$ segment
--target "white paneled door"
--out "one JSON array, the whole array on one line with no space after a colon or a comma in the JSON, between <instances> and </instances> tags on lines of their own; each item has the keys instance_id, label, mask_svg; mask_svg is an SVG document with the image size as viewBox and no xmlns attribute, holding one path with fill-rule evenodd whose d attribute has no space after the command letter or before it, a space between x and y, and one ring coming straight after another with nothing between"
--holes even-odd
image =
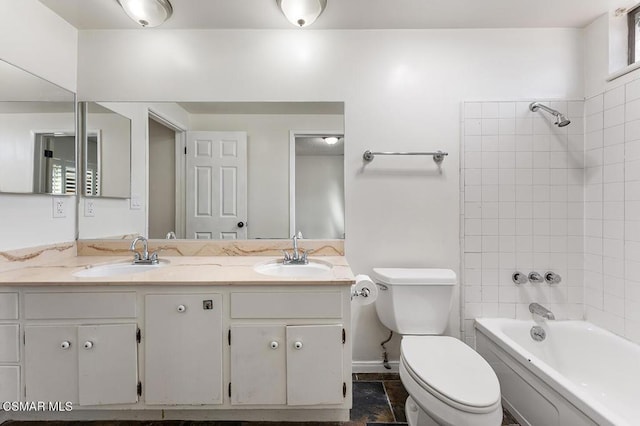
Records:
<instances>
[{"instance_id":1,"label":"white paneled door","mask_svg":"<svg viewBox=\"0 0 640 426\"><path fill-rule=\"evenodd\" d=\"M186 169L186 237L193 239L247 239L246 217L247 211L247 132L228 132L194 131L187 134Z\"/></svg>"}]
</instances>

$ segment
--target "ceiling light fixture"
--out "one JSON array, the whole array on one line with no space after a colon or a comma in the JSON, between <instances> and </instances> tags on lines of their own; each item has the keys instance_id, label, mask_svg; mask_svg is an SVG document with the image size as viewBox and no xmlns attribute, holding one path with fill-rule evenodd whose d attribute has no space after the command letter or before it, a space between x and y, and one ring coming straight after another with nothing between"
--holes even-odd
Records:
<instances>
[{"instance_id":1,"label":"ceiling light fixture","mask_svg":"<svg viewBox=\"0 0 640 426\"><path fill-rule=\"evenodd\" d=\"M337 143L339 139L338 137L333 137L333 136L331 137L325 137L323 138L324 142L328 144L329 145L333 145Z\"/></svg>"},{"instance_id":2,"label":"ceiling light fixture","mask_svg":"<svg viewBox=\"0 0 640 426\"><path fill-rule=\"evenodd\" d=\"M293 24L299 27L305 27L311 25L321 15L325 8L328 0L276 0L279 7L287 19Z\"/></svg>"},{"instance_id":3,"label":"ceiling light fixture","mask_svg":"<svg viewBox=\"0 0 640 426\"><path fill-rule=\"evenodd\" d=\"M173 10L171 3L167 0L116 0L130 18L143 27L155 27L162 24L171 17Z\"/></svg>"}]
</instances>

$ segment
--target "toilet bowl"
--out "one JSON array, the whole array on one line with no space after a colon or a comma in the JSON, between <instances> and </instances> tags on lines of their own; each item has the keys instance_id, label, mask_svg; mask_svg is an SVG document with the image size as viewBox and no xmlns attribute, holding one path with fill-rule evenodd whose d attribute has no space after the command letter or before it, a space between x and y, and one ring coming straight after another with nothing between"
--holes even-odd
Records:
<instances>
[{"instance_id":1,"label":"toilet bowl","mask_svg":"<svg viewBox=\"0 0 640 426\"><path fill-rule=\"evenodd\" d=\"M458 339L446 336L404 336L401 343L400 376L403 384L411 396L404 406L410 425L492 426L501 424L502 414L499 383L495 374L487 362L476 352Z\"/></svg>"},{"instance_id":2,"label":"toilet bowl","mask_svg":"<svg viewBox=\"0 0 640 426\"><path fill-rule=\"evenodd\" d=\"M448 336L441 336L447 325L451 302L452 291L456 283L456 277L454 271L442 269L389 268L374 268L372 276L380 289L376 304L376 310L382 323L393 331L403 335L401 343L400 378L410 396L404 406L410 426L500 426L502 418L501 396L498 379L491 367L478 353L459 340Z\"/></svg>"}]
</instances>

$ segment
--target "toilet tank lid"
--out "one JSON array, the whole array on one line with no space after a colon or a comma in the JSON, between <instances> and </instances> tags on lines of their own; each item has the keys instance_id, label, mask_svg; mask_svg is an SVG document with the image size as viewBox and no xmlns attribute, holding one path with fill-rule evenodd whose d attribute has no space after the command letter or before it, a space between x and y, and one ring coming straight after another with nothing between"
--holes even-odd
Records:
<instances>
[{"instance_id":1,"label":"toilet tank lid","mask_svg":"<svg viewBox=\"0 0 640 426\"><path fill-rule=\"evenodd\" d=\"M384 284L421 285L452 285L456 284L456 273L449 269L419 268L373 268L373 278Z\"/></svg>"}]
</instances>

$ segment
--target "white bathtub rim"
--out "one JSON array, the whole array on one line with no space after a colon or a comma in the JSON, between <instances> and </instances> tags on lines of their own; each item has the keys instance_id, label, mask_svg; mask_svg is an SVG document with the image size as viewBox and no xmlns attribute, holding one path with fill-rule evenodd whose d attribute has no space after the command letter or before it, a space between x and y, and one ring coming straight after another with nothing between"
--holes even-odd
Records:
<instances>
[{"instance_id":1,"label":"white bathtub rim","mask_svg":"<svg viewBox=\"0 0 640 426\"><path fill-rule=\"evenodd\" d=\"M533 326L537 324L532 320L517 320L501 318L476 318L475 323L475 328L496 345L516 360L529 361L520 363L531 371L544 382L565 398L578 409L599 423L605 422L620 426L628 425L633 426L634 424L619 415L559 373L553 368L536 356L532 354L500 330L496 333L496 327L507 322L514 322L529 323ZM561 321L565 323L583 324L583 326L592 327L612 336L617 339L623 339L618 336L594 325L586 321L576 320Z\"/></svg>"}]
</instances>

